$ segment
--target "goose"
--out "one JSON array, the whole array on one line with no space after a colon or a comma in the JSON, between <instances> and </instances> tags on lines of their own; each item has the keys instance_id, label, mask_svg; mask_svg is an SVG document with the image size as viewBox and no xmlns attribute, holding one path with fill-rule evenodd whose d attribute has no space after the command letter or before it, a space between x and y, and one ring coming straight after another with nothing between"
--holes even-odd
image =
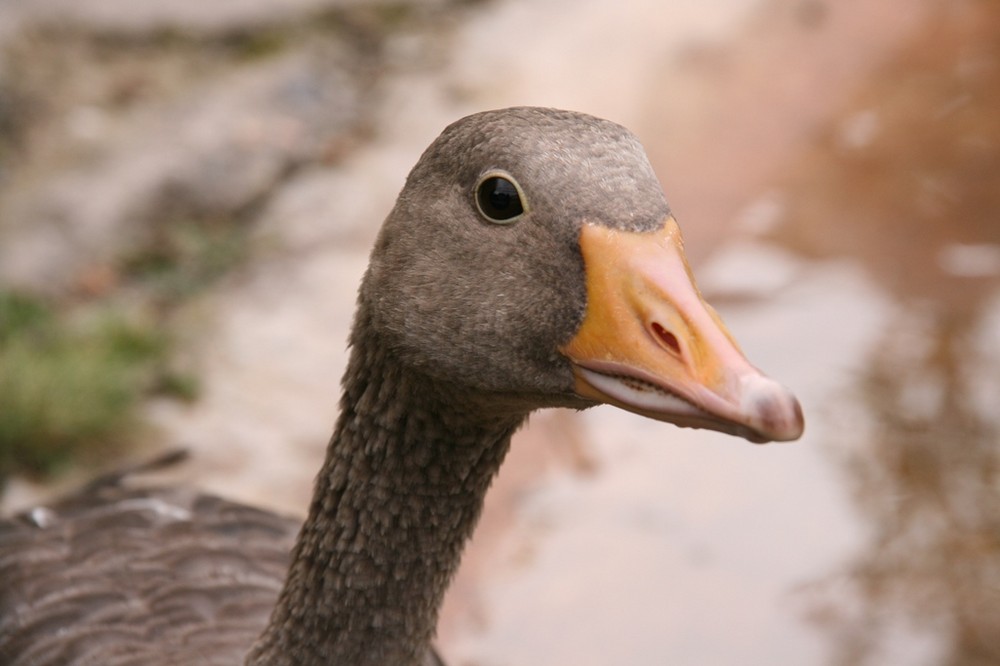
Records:
<instances>
[{"instance_id":1,"label":"goose","mask_svg":"<svg viewBox=\"0 0 1000 666\"><path fill-rule=\"evenodd\" d=\"M440 663L432 647L438 608L515 431L539 408L582 409L604 403L673 424L722 431L757 443L798 438L803 430L802 411L791 392L750 365L714 310L703 301L684 257L679 228L638 139L619 124L577 112L518 106L474 114L450 124L419 158L378 235L358 295L340 409L304 523L184 488L138 488L119 475L93 484L71 496L0 521L0 662L10 665L229 664L265 665L426 666Z\"/></svg>"}]
</instances>

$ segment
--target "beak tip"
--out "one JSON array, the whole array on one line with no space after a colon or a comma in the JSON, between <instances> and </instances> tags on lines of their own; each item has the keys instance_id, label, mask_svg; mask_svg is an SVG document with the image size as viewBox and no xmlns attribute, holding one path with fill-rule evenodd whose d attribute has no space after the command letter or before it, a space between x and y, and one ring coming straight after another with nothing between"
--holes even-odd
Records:
<instances>
[{"instance_id":1,"label":"beak tip","mask_svg":"<svg viewBox=\"0 0 1000 666\"><path fill-rule=\"evenodd\" d=\"M794 395L784 386L762 375L755 374L744 377L743 388L742 410L748 417L755 431L768 441L793 441L802 436L804 429L804 419L801 405Z\"/></svg>"}]
</instances>

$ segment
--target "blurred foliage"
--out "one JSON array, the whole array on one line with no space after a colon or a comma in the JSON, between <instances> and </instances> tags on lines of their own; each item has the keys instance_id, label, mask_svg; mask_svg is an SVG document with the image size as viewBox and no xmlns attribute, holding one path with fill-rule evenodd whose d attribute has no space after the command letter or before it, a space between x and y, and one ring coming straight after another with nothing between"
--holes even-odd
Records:
<instances>
[{"instance_id":1,"label":"blurred foliage","mask_svg":"<svg viewBox=\"0 0 1000 666\"><path fill-rule=\"evenodd\" d=\"M52 303L20 294L0 292L0 481L15 473L37 476L53 472L74 456L93 457L120 448L137 427L136 408L142 398L153 392L168 393L189 399L196 394L194 381L168 371L166 361L170 345L167 335L151 324L134 322L107 306L95 306L75 317L58 311Z\"/></svg>"},{"instance_id":2,"label":"blurred foliage","mask_svg":"<svg viewBox=\"0 0 1000 666\"><path fill-rule=\"evenodd\" d=\"M122 260L119 269L125 280L138 286L161 308L169 308L183 303L242 263L248 251L247 227L234 215L232 219L174 221L157 229L154 239Z\"/></svg>"},{"instance_id":3,"label":"blurred foliage","mask_svg":"<svg viewBox=\"0 0 1000 666\"><path fill-rule=\"evenodd\" d=\"M153 394L191 402L199 396L197 377L171 369L174 337L169 324L175 311L245 261L248 247L248 229L237 216L213 219L174 219L170 224L158 225L151 241L107 268L84 290L86 297L51 300L0 289L0 489L5 479L16 473L40 478L58 471L74 460L89 460L119 451L141 433L142 422L137 412L143 400ZM146 317L125 316L127 302L129 311L142 310Z\"/></svg>"}]
</instances>

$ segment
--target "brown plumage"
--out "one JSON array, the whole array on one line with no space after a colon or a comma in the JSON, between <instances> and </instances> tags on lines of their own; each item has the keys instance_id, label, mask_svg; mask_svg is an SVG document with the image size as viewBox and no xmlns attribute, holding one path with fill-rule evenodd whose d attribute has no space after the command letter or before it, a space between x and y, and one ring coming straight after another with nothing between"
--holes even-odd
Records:
<instances>
[{"instance_id":1,"label":"brown plumage","mask_svg":"<svg viewBox=\"0 0 1000 666\"><path fill-rule=\"evenodd\" d=\"M306 520L296 540L294 522L219 499L181 490L133 490L113 479L57 504L0 523L0 662L7 664L235 664L319 664L416 666L436 663L430 648L440 602L514 432L534 409L552 406L584 408L603 401L678 425L715 428L757 441L797 438L802 428L801 413L792 395L751 367L691 283L676 226L636 137L617 125L585 115L548 109L516 108L471 115L447 128L416 164L378 238L359 295L339 416Z\"/></svg>"}]
</instances>

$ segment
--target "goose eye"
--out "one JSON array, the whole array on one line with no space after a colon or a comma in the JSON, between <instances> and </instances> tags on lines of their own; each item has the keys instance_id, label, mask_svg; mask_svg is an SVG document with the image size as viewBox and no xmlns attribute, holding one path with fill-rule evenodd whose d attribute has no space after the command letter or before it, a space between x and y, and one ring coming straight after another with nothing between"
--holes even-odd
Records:
<instances>
[{"instance_id":1,"label":"goose eye","mask_svg":"<svg viewBox=\"0 0 1000 666\"><path fill-rule=\"evenodd\" d=\"M517 185L511 180L505 177L493 175L483 179L478 186L476 194L476 201L480 213L490 221L496 223L511 223L524 212L524 208L520 191Z\"/></svg>"}]
</instances>

